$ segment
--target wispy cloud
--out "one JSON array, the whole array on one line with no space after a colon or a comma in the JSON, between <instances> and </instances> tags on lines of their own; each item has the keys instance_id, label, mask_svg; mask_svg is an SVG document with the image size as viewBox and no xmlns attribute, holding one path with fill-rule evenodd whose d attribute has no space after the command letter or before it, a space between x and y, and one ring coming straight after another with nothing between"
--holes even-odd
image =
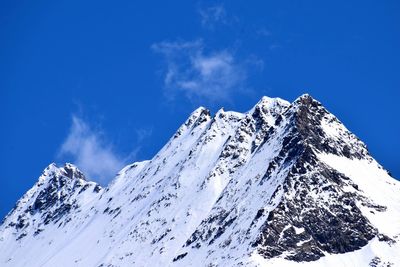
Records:
<instances>
[{"instance_id":1,"label":"wispy cloud","mask_svg":"<svg viewBox=\"0 0 400 267\"><path fill-rule=\"evenodd\" d=\"M153 133L153 128L151 127L147 127L149 128L142 128L136 129L136 134L137 140L136 142L140 144L141 142L150 137Z\"/></svg>"},{"instance_id":2,"label":"wispy cloud","mask_svg":"<svg viewBox=\"0 0 400 267\"><path fill-rule=\"evenodd\" d=\"M164 83L168 97L173 99L176 94L183 92L185 96L191 100L205 99L210 101L229 100L232 94L244 90L243 86L247 76L246 71L246 62L239 62L235 57L234 53L227 50L210 51L206 52L202 40L187 42L182 41L178 42L163 42L152 45L152 49L164 56L166 64Z\"/></svg>"},{"instance_id":3,"label":"wispy cloud","mask_svg":"<svg viewBox=\"0 0 400 267\"><path fill-rule=\"evenodd\" d=\"M207 7L201 7L197 10L200 16L200 20L203 27L210 29L214 29L214 27L218 24L228 24L227 13L225 8L222 4L218 4L220 5L216 5Z\"/></svg>"},{"instance_id":4,"label":"wispy cloud","mask_svg":"<svg viewBox=\"0 0 400 267\"><path fill-rule=\"evenodd\" d=\"M68 158L82 170L88 178L95 180L103 184L107 184L125 164L127 161L113 151L111 144L106 142L100 133L93 131L84 120L76 116L72 116L72 124L68 135L61 147L59 153L59 158Z\"/></svg>"},{"instance_id":5,"label":"wispy cloud","mask_svg":"<svg viewBox=\"0 0 400 267\"><path fill-rule=\"evenodd\" d=\"M146 144L144 143L147 143L149 138L152 136L153 132L153 128L151 127L142 127L144 128L139 128L135 130L136 138L135 143L135 147L129 154L127 158L130 159L137 159L139 155L143 148Z\"/></svg>"},{"instance_id":6,"label":"wispy cloud","mask_svg":"<svg viewBox=\"0 0 400 267\"><path fill-rule=\"evenodd\" d=\"M256 34L262 37L271 37L272 34L271 31L265 28L261 28L257 30L256 29Z\"/></svg>"}]
</instances>

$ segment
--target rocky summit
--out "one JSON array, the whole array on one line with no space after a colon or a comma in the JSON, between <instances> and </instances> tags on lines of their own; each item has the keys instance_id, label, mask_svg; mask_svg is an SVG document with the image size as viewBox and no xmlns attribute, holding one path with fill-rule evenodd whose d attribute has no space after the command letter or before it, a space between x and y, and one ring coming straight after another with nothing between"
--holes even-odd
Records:
<instances>
[{"instance_id":1,"label":"rocky summit","mask_svg":"<svg viewBox=\"0 0 400 267\"><path fill-rule=\"evenodd\" d=\"M195 110L160 151L150 160L131 164L122 169L105 189L89 179L76 166L67 163L61 168L52 163L44 170L38 181L16 204L14 208L4 219L0 227L0 266L91 266L95 267L134 266L400 266L400 182L394 179L370 154L365 144L352 133L318 101L305 93L292 103L281 99L264 97L247 113L220 110L214 115L202 107Z\"/></svg>"}]
</instances>

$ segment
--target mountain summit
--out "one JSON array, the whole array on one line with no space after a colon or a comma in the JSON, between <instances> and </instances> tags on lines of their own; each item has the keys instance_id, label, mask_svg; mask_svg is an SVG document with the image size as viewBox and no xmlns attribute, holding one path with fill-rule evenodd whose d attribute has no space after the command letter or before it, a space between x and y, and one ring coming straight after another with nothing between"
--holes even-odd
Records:
<instances>
[{"instance_id":1,"label":"mountain summit","mask_svg":"<svg viewBox=\"0 0 400 267\"><path fill-rule=\"evenodd\" d=\"M391 177L386 170L373 159L364 143L353 134L318 101L306 93L291 103L281 99L264 97L247 113L219 110L213 117L206 108L201 107L194 111L162 149L150 160L131 164L122 169L106 189L85 178L84 174L71 164L59 167L53 164L46 168L36 184L19 200L0 225L0 266L7 266L269 266L400 266L400 183Z\"/></svg>"}]
</instances>

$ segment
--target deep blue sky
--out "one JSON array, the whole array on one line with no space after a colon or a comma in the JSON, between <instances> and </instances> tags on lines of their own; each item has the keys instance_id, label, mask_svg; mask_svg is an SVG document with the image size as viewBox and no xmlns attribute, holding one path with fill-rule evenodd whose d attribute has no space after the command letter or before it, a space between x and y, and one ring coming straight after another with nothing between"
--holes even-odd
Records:
<instances>
[{"instance_id":1,"label":"deep blue sky","mask_svg":"<svg viewBox=\"0 0 400 267\"><path fill-rule=\"evenodd\" d=\"M131 161L151 158L171 136L192 110L202 104L214 112L223 106L228 110L245 111L251 108L262 95L277 96L291 101L306 91L319 100L367 144L374 157L396 176L400 177L399 151L400 147L399 99L400 93L400 1L252 1L232 1L222 2L192 1L69 1L0 1L0 156L1 168L0 217L4 216L27 189L33 185L44 168L51 162L71 161L82 164L94 178L106 184L106 179L100 175ZM95 163L86 157L95 154ZM97 164L102 165L97 173L94 168Z\"/></svg>"}]
</instances>

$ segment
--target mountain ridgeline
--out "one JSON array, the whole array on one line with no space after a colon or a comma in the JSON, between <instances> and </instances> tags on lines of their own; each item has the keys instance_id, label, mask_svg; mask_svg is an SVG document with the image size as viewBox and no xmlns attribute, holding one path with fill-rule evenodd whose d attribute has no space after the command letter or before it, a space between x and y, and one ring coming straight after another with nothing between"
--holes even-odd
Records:
<instances>
[{"instance_id":1,"label":"mountain ridgeline","mask_svg":"<svg viewBox=\"0 0 400 267\"><path fill-rule=\"evenodd\" d=\"M385 169L374 160L363 143L316 100L307 94L301 96L292 103L278 98L263 97L252 109L245 113L220 110L213 116L203 106L194 111L168 142L151 160L134 163L123 168L105 189L87 179L72 163L61 167L51 164L46 168L36 184L17 202L0 226L0 266L91 266L95 267L118 266L400 266L400 183L391 177Z\"/></svg>"}]
</instances>

